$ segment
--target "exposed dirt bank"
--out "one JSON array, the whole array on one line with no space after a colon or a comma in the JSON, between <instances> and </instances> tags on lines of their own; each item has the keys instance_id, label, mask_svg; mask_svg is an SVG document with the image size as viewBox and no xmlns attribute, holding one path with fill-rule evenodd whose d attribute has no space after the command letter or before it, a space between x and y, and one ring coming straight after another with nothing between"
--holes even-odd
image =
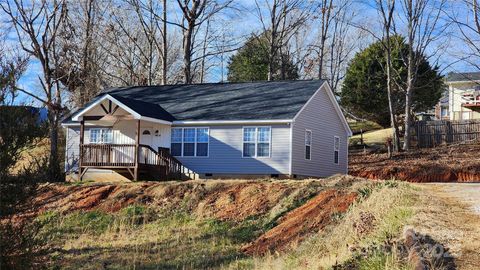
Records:
<instances>
[{"instance_id":1,"label":"exposed dirt bank","mask_svg":"<svg viewBox=\"0 0 480 270\"><path fill-rule=\"evenodd\" d=\"M335 214L344 213L355 200L358 194L352 192L347 193L337 190L325 190L300 207L290 212L280 220L278 225L265 233L253 242L243 247L242 250L247 254L254 254L259 255L264 254L270 251L280 251L288 247L288 244L301 241L305 235L316 232L329 224Z\"/></svg>"},{"instance_id":2,"label":"exposed dirt bank","mask_svg":"<svg viewBox=\"0 0 480 270\"><path fill-rule=\"evenodd\" d=\"M222 220L241 221L248 217L266 214L275 207L281 207L282 200L300 201L310 198L326 188L334 186L348 186L366 180L347 176L340 176L325 180L291 180L253 181L241 180L219 181L212 180L208 181L164 182L113 184L90 184L80 185L48 184L40 187L37 195L18 218L33 217L40 213L52 210L67 213L79 210L97 210L109 212L115 212L131 204L139 204L151 206L163 211L184 210L201 217L211 217Z\"/></svg>"},{"instance_id":3,"label":"exposed dirt bank","mask_svg":"<svg viewBox=\"0 0 480 270\"><path fill-rule=\"evenodd\" d=\"M480 145L456 145L427 149L413 150L409 152L395 154L392 159L388 159L387 154L371 154L355 153L350 155L350 174L356 176L372 179L391 179L393 178L406 181L423 183L430 182L480 182Z\"/></svg>"}]
</instances>

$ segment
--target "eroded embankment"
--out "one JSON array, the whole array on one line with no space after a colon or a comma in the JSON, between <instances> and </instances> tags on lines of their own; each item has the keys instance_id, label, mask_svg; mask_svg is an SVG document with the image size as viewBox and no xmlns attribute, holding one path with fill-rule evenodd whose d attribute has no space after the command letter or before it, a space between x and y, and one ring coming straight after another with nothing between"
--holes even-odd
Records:
<instances>
[{"instance_id":1,"label":"eroded embankment","mask_svg":"<svg viewBox=\"0 0 480 270\"><path fill-rule=\"evenodd\" d=\"M317 232L329 224L336 214L344 213L355 200L357 188L375 184L364 179L347 176L336 176L329 179L316 180L256 181L235 180L227 181L196 181L161 183L95 184L76 185L56 184L49 184L41 186L36 197L26 206L26 210L15 217L19 222L50 211L67 214L79 211L98 211L114 213L130 205L143 205L168 215L182 212L201 219L205 218L240 223L254 219L260 236L244 246L242 250L248 254L263 254L269 251L281 251L302 240L308 233Z\"/></svg>"},{"instance_id":2,"label":"eroded embankment","mask_svg":"<svg viewBox=\"0 0 480 270\"><path fill-rule=\"evenodd\" d=\"M322 192L300 207L290 212L283 218L279 221L278 225L273 228L262 235L254 241L244 246L242 251L250 255L261 255L271 251L280 251L285 249L290 243L299 242L308 234L318 231L328 225L331 221L333 216L337 214L346 212L351 204L355 201L358 193L350 192L343 192L338 190L330 189Z\"/></svg>"},{"instance_id":3,"label":"eroded embankment","mask_svg":"<svg viewBox=\"0 0 480 270\"><path fill-rule=\"evenodd\" d=\"M412 182L426 183L427 182L480 182L480 145L475 144L471 145L456 145L444 146L427 149L416 149L406 152L395 153L391 159L386 153L368 153L359 152L350 154L349 167L349 174L370 179L395 179Z\"/></svg>"},{"instance_id":4,"label":"eroded embankment","mask_svg":"<svg viewBox=\"0 0 480 270\"><path fill-rule=\"evenodd\" d=\"M57 211L63 213L67 213L80 210L85 211L96 210L108 212L115 212L131 204L138 204L150 206L162 211L181 210L194 214L198 217L211 217L222 220L240 221L252 216L264 215L275 207L280 207L284 200L293 201L301 201L311 197L328 187L337 186L349 186L353 183L364 182L366 180L345 176L340 176L329 180L277 181L248 181L242 180L220 181L195 181L160 183L156 182L117 184L93 184L79 185L49 184L41 186L33 199L18 216L23 218L28 217L34 217L40 213L48 211Z\"/></svg>"},{"instance_id":5,"label":"eroded embankment","mask_svg":"<svg viewBox=\"0 0 480 270\"><path fill-rule=\"evenodd\" d=\"M458 171L449 171L430 173L426 173L425 171L413 170L408 170L408 168L398 168L394 169L390 168L382 168L384 169L372 170L367 169L358 171L351 171L350 174L354 176L377 180L384 179L394 179L418 183L443 182L480 182L480 173L464 171L456 172Z\"/></svg>"}]
</instances>

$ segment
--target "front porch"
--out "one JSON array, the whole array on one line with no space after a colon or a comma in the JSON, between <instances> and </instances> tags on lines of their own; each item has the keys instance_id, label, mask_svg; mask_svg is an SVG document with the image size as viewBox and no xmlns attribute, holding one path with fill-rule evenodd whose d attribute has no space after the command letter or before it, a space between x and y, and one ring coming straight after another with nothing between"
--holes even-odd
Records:
<instances>
[{"instance_id":1,"label":"front porch","mask_svg":"<svg viewBox=\"0 0 480 270\"><path fill-rule=\"evenodd\" d=\"M78 167L79 179L83 181L83 177L89 169L104 169L114 171L132 180L164 180L183 179L195 173L182 165L182 163L170 154L170 128L171 122L160 119L142 117L131 108L110 96L93 104L72 118L80 122Z\"/></svg>"},{"instance_id":2,"label":"front porch","mask_svg":"<svg viewBox=\"0 0 480 270\"><path fill-rule=\"evenodd\" d=\"M170 155L168 149L160 148L157 152L150 145L122 144L80 144L79 172L81 181L84 175L90 168L101 169L107 169L115 171L135 181L139 179L141 175L146 176L145 180L165 180L182 179L194 173L184 166L174 157Z\"/></svg>"}]
</instances>

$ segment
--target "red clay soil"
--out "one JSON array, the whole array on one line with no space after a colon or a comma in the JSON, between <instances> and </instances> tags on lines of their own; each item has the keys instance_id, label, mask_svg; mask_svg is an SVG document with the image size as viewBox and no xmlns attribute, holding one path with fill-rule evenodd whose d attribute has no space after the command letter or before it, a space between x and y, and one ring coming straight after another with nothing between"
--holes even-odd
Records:
<instances>
[{"instance_id":1,"label":"red clay soil","mask_svg":"<svg viewBox=\"0 0 480 270\"><path fill-rule=\"evenodd\" d=\"M257 183L255 184L250 183L246 184L239 184L225 188L221 188L207 195L203 201L204 205L207 206L203 211L208 212L208 216L213 216L222 220L243 220L247 217L266 213L288 194L293 191L291 187L283 185L272 185L272 183Z\"/></svg>"},{"instance_id":2,"label":"red clay soil","mask_svg":"<svg viewBox=\"0 0 480 270\"><path fill-rule=\"evenodd\" d=\"M333 215L337 213L342 213L346 212L351 204L356 200L357 194L352 192L348 193L333 189L322 192L300 207L290 212L280 220L279 224L259 237L253 242L248 244L242 248L243 252L250 255L261 255L271 251L280 251L284 250L293 243L301 241L307 234L321 230L330 223Z\"/></svg>"},{"instance_id":3,"label":"red clay soil","mask_svg":"<svg viewBox=\"0 0 480 270\"><path fill-rule=\"evenodd\" d=\"M193 213L200 217L214 217L218 219L239 221L251 216L265 214L287 196L294 193L297 199L308 196L321 190L327 181L304 181L296 183L281 181L211 181L207 182L201 181L189 181L176 183L160 183L156 182L144 183L116 184L91 184L74 186L62 184L48 184L40 187L35 198L24 208L27 209L16 217L20 219L35 217L37 214L52 210L67 213L79 210L97 210L109 212L115 212L131 204L139 204L157 207L165 211L182 209ZM349 183L356 180L352 177L347 177L339 182Z\"/></svg>"},{"instance_id":4,"label":"red clay soil","mask_svg":"<svg viewBox=\"0 0 480 270\"><path fill-rule=\"evenodd\" d=\"M387 154L371 154L355 153L350 155L349 166L349 174L355 176L373 179L395 179L413 182L480 182L480 145L456 145L454 146L446 146L428 149L413 150L408 152L395 154L392 159L388 159Z\"/></svg>"}]
</instances>

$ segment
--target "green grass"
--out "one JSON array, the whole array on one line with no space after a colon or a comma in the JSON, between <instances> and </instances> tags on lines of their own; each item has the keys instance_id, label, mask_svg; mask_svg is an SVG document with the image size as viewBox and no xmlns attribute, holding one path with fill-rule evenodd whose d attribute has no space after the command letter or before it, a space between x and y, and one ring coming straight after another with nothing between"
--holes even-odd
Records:
<instances>
[{"instance_id":1,"label":"green grass","mask_svg":"<svg viewBox=\"0 0 480 270\"><path fill-rule=\"evenodd\" d=\"M239 251L241 246L257 237L262 231L263 223L255 219L247 220L239 223L212 219L199 219L185 212L181 212L165 214L156 212L152 209L144 206L132 205L112 214L96 211L85 212L80 211L64 215L57 212L47 212L36 218L44 225L41 235L52 245L61 247L62 252L51 253L52 265L57 265L62 269L102 269L106 263L109 269L129 269L136 268L147 269L180 268L195 268L218 267L245 256Z\"/></svg>"},{"instance_id":2,"label":"green grass","mask_svg":"<svg viewBox=\"0 0 480 270\"><path fill-rule=\"evenodd\" d=\"M241 265L253 265L253 269L330 269L335 265L341 269L352 269L352 264L357 269L411 269L405 262L397 258L397 254L388 252L381 249L376 253L370 253L366 256L359 256L355 250L368 249L381 246L387 241L399 236L413 214L413 190L409 184L395 181L376 182L366 187L362 185L358 202L351 207L347 213L334 217L334 223L317 234L313 234L310 238L303 242L297 247L284 254L274 254L256 258L246 258L231 264L230 268L234 269ZM374 224L369 233L360 234L355 230L355 226L359 221L362 213L371 213L375 218Z\"/></svg>"},{"instance_id":3,"label":"green grass","mask_svg":"<svg viewBox=\"0 0 480 270\"><path fill-rule=\"evenodd\" d=\"M370 145L385 145L387 138L391 138L391 130L392 129L388 128L387 129L383 129L367 132L363 134L363 140L365 144ZM351 143L359 143L361 137L359 133L358 135L352 136L350 140L351 140Z\"/></svg>"},{"instance_id":4,"label":"green grass","mask_svg":"<svg viewBox=\"0 0 480 270\"><path fill-rule=\"evenodd\" d=\"M251 263L240 250L243 245L253 240L276 224L276 221L288 211L282 209L274 218L264 217L251 217L241 222L227 221L212 219L199 219L184 211L180 211L176 213L162 213L148 207L137 205L132 205L112 214L99 211L78 211L65 215L58 212L45 212L36 219L44 224L41 235L52 245L61 247L63 251L51 254L52 264L62 269L98 269L107 264L109 269L126 269L139 268L144 269L183 268L192 269L209 267L214 268L225 267L233 263L238 263L240 268L251 268ZM292 202L294 206L287 203L289 209L297 207L309 198L304 197L296 198L286 197Z\"/></svg>"},{"instance_id":5,"label":"green grass","mask_svg":"<svg viewBox=\"0 0 480 270\"><path fill-rule=\"evenodd\" d=\"M365 132L381 129L383 128L379 125L373 122L369 121L354 121L356 122L350 121L349 124L349 126L353 133L359 133L362 129L364 133Z\"/></svg>"},{"instance_id":6,"label":"green grass","mask_svg":"<svg viewBox=\"0 0 480 270\"><path fill-rule=\"evenodd\" d=\"M384 269L393 270L408 270L415 269L411 265L399 259L395 254L390 253L378 252L374 253L364 257L359 258L356 264L359 270L386 270Z\"/></svg>"},{"instance_id":7,"label":"green grass","mask_svg":"<svg viewBox=\"0 0 480 270\"><path fill-rule=\"evenodd\" d=\"M177 210L166 210L160 206L131 205L113 213L98 211L78 211L66 214L55 212L45 212L36 218L44 224L39 236L47 239L50 246L56 248L48 254L51 269L195 269L214 268L243 269L313 269L327 269L337 263L344 263L350 260L362 269L385 269L381 267L387 265L393 269L402 269L403 265L396 259L395 254L381 253L368 258L356 257L354 253L349 251L348 246L368 247L380 244L398 235L402 228L413 213L410 185L393 181L377 182L352 181L325 184L321 181L313 181L304 188L294 190L284 197L265 214L248 217L241 221L223 221L210 217L198 216L188 207L190 198L178 204ZM340 187L345 190L356 191L360 194L357 201L345 214L332 216L333 224L319 233L312 232L312 236L287 253L269 255L262 257L248 257L241 252L241 247L276 225L286 213L302 205L322 189ZM354 226L362 212L372 213L376 219L374 229L366 235L359 235L354 231Z\"/></svg>"}]
</instances>

